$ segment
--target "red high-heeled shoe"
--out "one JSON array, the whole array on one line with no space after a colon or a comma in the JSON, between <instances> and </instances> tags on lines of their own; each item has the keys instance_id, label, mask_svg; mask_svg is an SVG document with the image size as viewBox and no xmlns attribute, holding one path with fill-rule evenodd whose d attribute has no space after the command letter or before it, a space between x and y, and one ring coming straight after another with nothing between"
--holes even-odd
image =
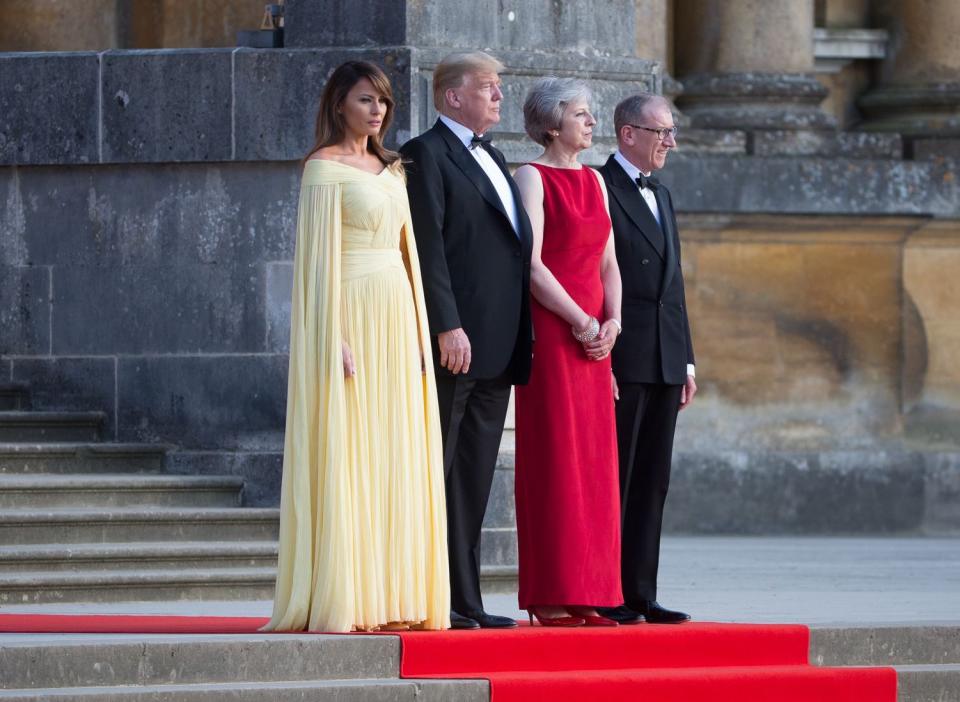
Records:
<instances>
[{"instance_id":1,"label":"red high-heeled shoe","mask_svg":"<svg viewBox=\"0 0 960 702\"><path fill-rule=\"evenodd\" d=\"M535 617L541 626L550 627L576 627L585 625L585 619L581 617L570 616L550 617L545 617L538 613L536 608L528 608L528 614L531 627Z\"/></svg>"},{"instance_id":2,"label":"red high-heeled shoe","mask_svg":"<svg viewBox=\"0 0 960 702\"><path fill-rule=\"evenodd\" d=\"M619 623L614 620L598 614L591 615L583 613L582 608L572 608L568 607L567 610L574 616L584 620L586 626L595 626L614 627L619 626Z\"/></svg>"}]
</instances>

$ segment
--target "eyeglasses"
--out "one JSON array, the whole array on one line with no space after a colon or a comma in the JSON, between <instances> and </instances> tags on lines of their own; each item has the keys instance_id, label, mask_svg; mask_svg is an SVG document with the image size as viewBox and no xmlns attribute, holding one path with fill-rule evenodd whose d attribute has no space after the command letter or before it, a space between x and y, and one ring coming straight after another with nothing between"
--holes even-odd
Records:
<instances>
[{"instance_id":1,"label":"eyeglasses","mask_svg":"<svg viewBox=\"0 0 960 702\"><path fill-rule=\"evenodd\" d=\"M668 134L675 139L678 131L676 126L668 128L652 128L631 124L627 124L631 127L655 133L660 141L664 140Z\"/></svg>"}]
</instances>

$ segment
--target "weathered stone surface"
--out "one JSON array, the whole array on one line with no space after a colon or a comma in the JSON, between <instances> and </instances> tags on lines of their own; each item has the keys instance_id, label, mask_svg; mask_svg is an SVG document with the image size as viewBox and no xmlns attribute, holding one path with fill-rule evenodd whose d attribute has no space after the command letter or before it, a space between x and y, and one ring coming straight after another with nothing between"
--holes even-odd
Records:
<instances>
[{"instance_id":1,"label":"weathered stone surface","mask_svg":"<svg viewBox=\"0 0 960 702\"><path fill-rule=\"evenodd\" d=\"M49 268L0 266L0 354L44 354L50 351L50 303L49 295L50 285Z\"/></svg>"},{"instance_id":2,"label":"weathered stone surface","mask_svg":"<svg viewBox=\"0 0 960 702\"><path fill-rule=\"evenodd\" d=\"M936 161L944 159L951 159L956 161L960 161L960 138L953 139L945 138L924 138L913 140L911 146L914 159L920 161Z\"/></svg>"},{"instance_id":3,"label":"weathered stone surface","mask_svg":"<svg viewBox=\"0 0 960 702\"><path fill-rule=\"evenodd\" d=\"M945 452L930 452L925 454L926 474L925 509L925 529L928 533L941 534L960 534L960 452ZM954 415L952 419L954 428L960 423L960 416Z\"/></svg>"},{"instance_id":4,"label":"weathered stone surface","mask_svg":"<svg viewBox=\"0 0 960 702\"><path fill-rule=\"evenodd\" d=\"M290 321L293 275L293 264L289 262L267 263L266 270L266 299L265 303L267 335L267 351L286 353L289 349Z\"/></svg>"},{"instance_id":5,"label":"weathered stone surface","mask_svg":"<svg viewBox=\"0 0 960 702\"><path fill-rule=\"evenodd\" d=\"M681 128L676 138L678 153L695 152L699 154L724 154L747 155L747 135L745 131L687 128Z\"/></svg>"},{"instance_id":6,"label":"weathered stone surface","mask_svg":"<svg viewBox=\"0 0 960 702\"><path fill-rule=\"evenodd\" d=\"M0 164L51 164L94 163L98 161L98 82L99 62L96 53L70 53L34 54L0 54L0 72L3 76L0 86Z\"/></svg>"},{"instance_id":7,"label":"weathered stone surface","mask_svg":"<svg viewBox=\"0 0 960 702\"><path fill-rule=\"evenodd\" d=\"M167 462L168 472L187 475L228 475L241 477L244 481L242 504L247 507L279 507L283 457L282 452L220 452L180 451L169 454Z\"/></svg>"},{"instance_id":8,"label":"weathered stone surface","mask_svg":"<svg viewBox=\"0 0 960 702\"><path fill-rule=\"evenodd\" d=\"M264 273L263 266L183 264L177 266L176 276L171 276L169 266L128 266L100 269L94 277L87 268L65 267L55 269L54 278L53 345L55 353L64 355L126 353L260 352L265 350ZM90 315L89 309L96 309L98 314Z\"/></svg>"},{"instance_id":9,"label":"weathered stone surface","mask_svg":"<svg viewBox=\"0 0 960 702\"><path fill-rule=\"evenodd\" d=\"M510 469L497 469L495 473L483 524L485 528L510 528L515 527L516 519L514 485L514 471Z\"/></svg>"},{"instance_id":10,"label":"weathered stone surface","mask_svg":"<svg viewBox=\"0 0 960 702\"><path fill-rule=\"evenodd\" d=\"M960 268L960 221L933 221L912 233L904 248L903 279L906 296L904 300L904 317L912 323L904 327L905 372L903 377L905 409L923 411L927 415L923 418L929 425L937 412L960 413L960 370L956 357L960 342L960 317L957 312L960 301L960 280L956 273ZM960 442L960 431L953 440Z\"/></svg>"},{"instance_id":11,"label":"weathered stone surface","mask_svg":"<svg viewBox=\"0 0 960 702\"><path fill-rule=\"evenodd\" d=\"M348 5L334 0L291 0L287 3L285 44L289 47L362 46L407 44L413 46L449 47L452 51L479 48L555 51L560 47L588 55L633 55L635 48L635 6L630 0L600 0L589 5L538 0L509 5L493 0L482 0L466 4L452 0L439 0L423 3L407 3L395 0L384 3L373 0L359 0Z\"/></svg>"},{"instance_id":12,"label":"weathered stone surface","mask_svg":"<svg viewBox=\"0 0 960 702\"><path fill-rule=\"evenodd\" d=\"M855 132L771 130L757 132L752 135L753 143L752 154L756 156L804 156L858 158L901 159L903 153L902 139L896 134L890 134Z\"/></svg>"},{"instance_id":13,"label":"weathered stone surface","mask_svg":"<svg viewBox=\"0 0 960 702\"><path fill-rule=\"evenodd\" d=\"M717 129L827 129L834 126L833 118L818 108L828 92L813 75L804 74L748 72L719 74L711 73L699 73L683 77L684 92L678 99L679 108L688 116L695 127Z\"/></svg>"},{"instance_id":14,"label":"weathered stone surface","mask_svg":"<svg viewBox=\"0 0 960 702\"><path fill-rule=\"evenodd\" d=\"M180 263L246 265L293 258L299 169L285 163L183 164L171 167L131 166L105 166L94 169L56 169L22 168L0 170L0 263L8 265L39 264L87 268L87 275L96 275L89 268L136 266L167 267L172 281Z\"/></svg>"},{"instance_id":15,"label":"weathered stone surface","mask_svg":"<svg viewBox=\"0 0 960 702\"><path fill-rule=\"evenodd\" d=\"M105 162L229 161L233 155L231 51L206 50L107 52L102 56L103 158Z\"/></svg>"},{"instance_id":16,"label":"weathered stone surface","mask_svg":"<svg viewBox=\"0 0 960 702\"><path fill-rule=\"evenodd\" d=\"M281 450L285 414L287 357L283 355L224 355L168 356L120 358L118 363L119 435L122 441L166 442L188 449L207 449L275 452Z\"/></svg>"},{"instance_id":17,"label":"weathered stone surface","mask_svg":"<svg viewBox=\"0 0 960 702\"><path fill-rule=\"evenodd\" d=\"M666 167L661 173L661 180L670 187L677 208L683 212L895 215L923 215L956 216L956 204L960 199L960 180L950 164L917 163L894 160L836 158L789 158L729 157L708 155L677 154L670 156Z\"/></svg>"},{"instance_id":18,"label":"weathered stone surface","mask_svg":"<svg viewBox=\"0 0 960 702\"><path fill-rule=\"evenodd\" d=\"M358 46L397 45L406 43L406 3L402 0L356 0L348 4L337 0L288 0L285 5L285 47L312 48L331 46Z\"/></svg>"},{"instance_id":19,"label":"weathered stone surface","mask_svg":"<svg viewBox=\"0 0 960 702\"><path fill-rule=\"evenodd\" d=\"M712 453L680 453L675 457L671 488L665 513L665 530L677 533L853 533L918 532L924 527L924 479L921 455L914 453L895 453L860 451L819 453L796 452L718 452Z\"/></svg>"},{"instance_id":20,"label":"weathered stone surface","mask_svg":"<svg viewBox=\"0 0 960 702\"><path fill-rule=\"evenodd\" d=\"M410 54L408 50L308 50L286 51L244 49L235 52L235 121L237 138L235 155L238 160L300 160L314 144L315 121L321 93L328 76L337 66L348 60L368 60L383 68L391 81L396 101L394 122L384 141L393 144L397 130L409 131L410 108L408 87L409 83ZM376 16L388 14L381 11Z\"/></svg>"},{"instance_id":21,"label":"weathered stone surface","mask_svg":"<svg viewBox=\"0 0 960 702\"><path fill-rule=\"evenodd\" d=\"M100 434L109 440L115 437L116 381L115 358L18 358L13 363L13 379L29 384L33 409L82 410L99 410L107 415Z\"/></svg>"}]
</instances>

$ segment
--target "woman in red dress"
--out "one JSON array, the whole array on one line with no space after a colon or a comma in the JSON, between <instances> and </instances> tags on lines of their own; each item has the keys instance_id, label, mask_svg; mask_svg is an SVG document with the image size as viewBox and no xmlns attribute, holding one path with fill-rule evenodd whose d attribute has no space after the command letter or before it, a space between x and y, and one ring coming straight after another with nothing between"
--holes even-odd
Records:
<instances>
[{"instance_id":1,"label":"woman in red dress","mask_svg":"<svg viewBox=\"0 0 960 702\"><path fill-rule=\"evenodd\" d=\"M622 604L620 573L620 509L614 402L615 388L609 355L620 329L621 285L603 180L596 171L578 163L578 153L590 146L596 121L590 113L588 88L574 79L544 78L533 85L524 103L526 133L545 148L539 159L518 169L515 177L534 232L531 272L532 312L535 337L533 368L528 385L516 388L516 500L519 552L519 605L546 626L617 625L597 613L596 608Z\"/></svg>"}]
</instances>

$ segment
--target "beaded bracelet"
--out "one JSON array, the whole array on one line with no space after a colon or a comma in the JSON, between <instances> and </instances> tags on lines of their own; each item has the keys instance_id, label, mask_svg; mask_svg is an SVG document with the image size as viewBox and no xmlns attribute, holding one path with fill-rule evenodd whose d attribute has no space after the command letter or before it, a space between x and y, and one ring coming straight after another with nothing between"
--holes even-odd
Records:
<instances>
[{"instance_id":1,"label":"beaded bracelet","mask_svg":"<svg viewBox=\"0 0 960 702\"><path fill-rule=\"evenodd\" d=\"M571 331L574 337L578 342L583 343L593 341L599 335L600 327L600 323L595 317L591 317L587 329L581 332L572 326Z\"/></svg>"}]
</instances>

